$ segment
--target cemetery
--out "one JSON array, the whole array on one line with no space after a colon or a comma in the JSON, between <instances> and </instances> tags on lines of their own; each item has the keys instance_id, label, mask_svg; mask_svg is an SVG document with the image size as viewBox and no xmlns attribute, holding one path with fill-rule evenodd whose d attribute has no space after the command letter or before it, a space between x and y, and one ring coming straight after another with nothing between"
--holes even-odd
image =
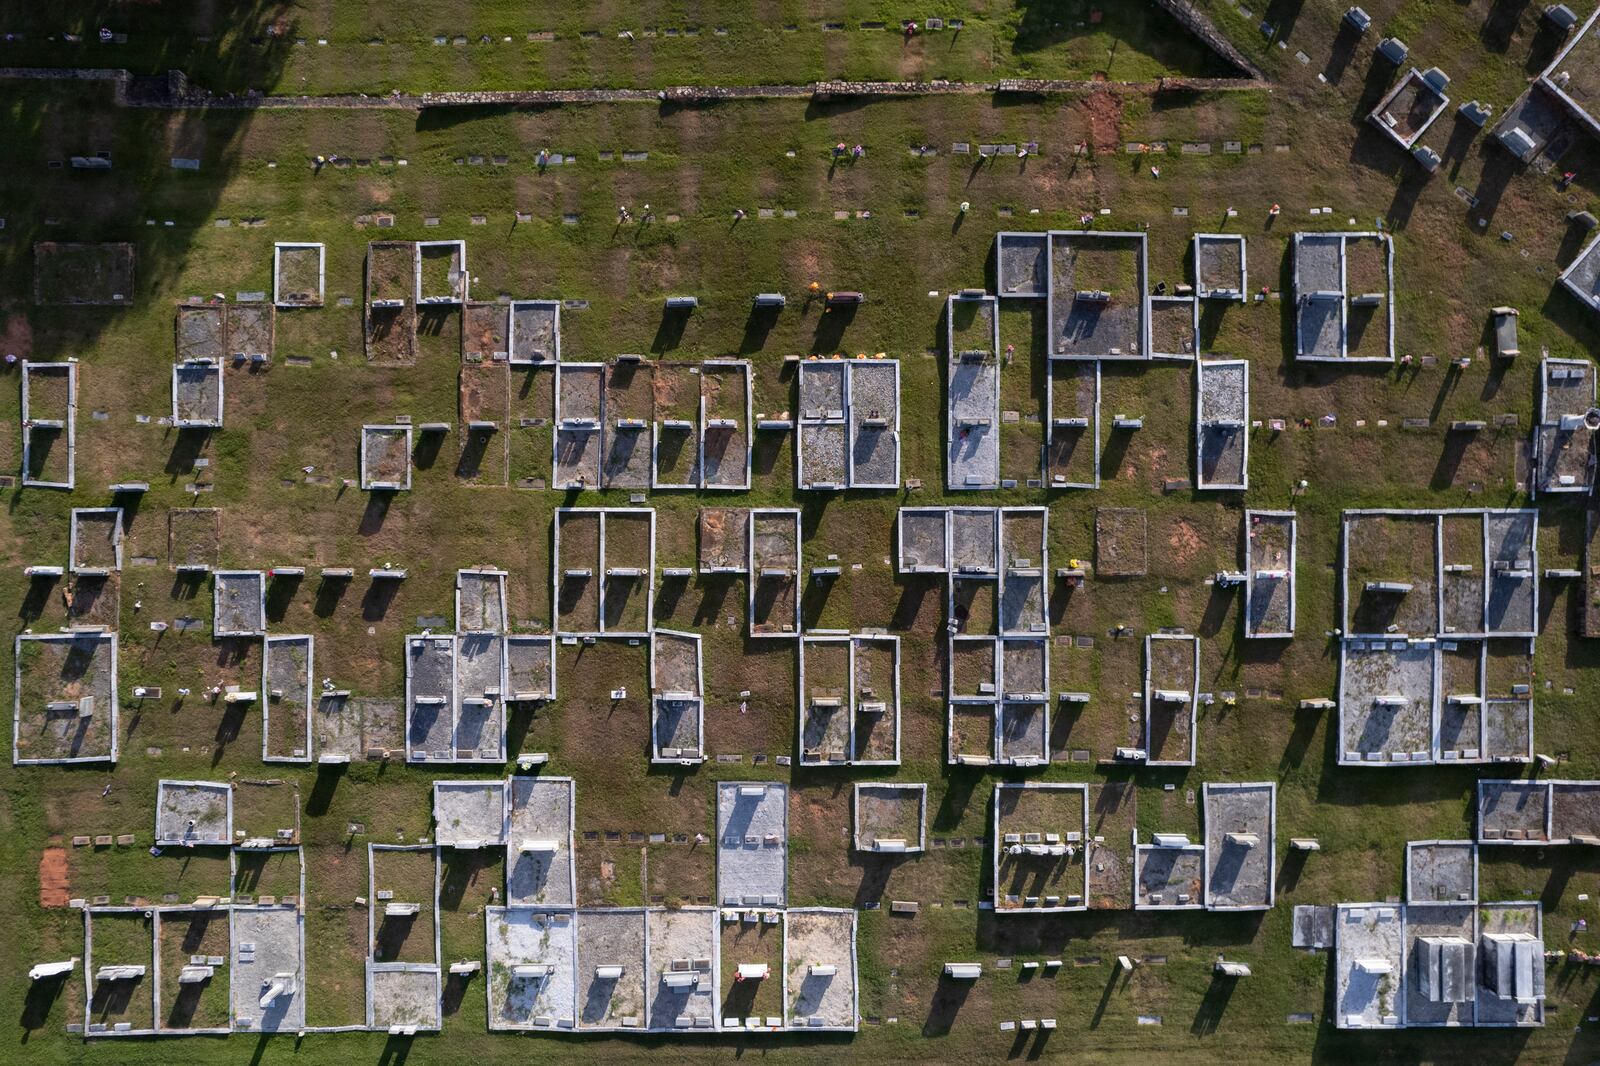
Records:
<instances>
[{"instance_id":1,"label":"cemetery","mask_svg":"<svg viewBox=\"0 0 1600 1066\"><path fill-rule=\"evenodd\" d=\"M13 760L16 764L116 761L118 753L117 635L113 633L79 632L56 634L19 634L15 639L14 718Z\"/></svg>"},{"instance_id":2,"label":"cemetery","mask_svg":"<svg viewBox=\"0 0 1600 1066\"><path fill-rule=\"evenodd\" d=\"M202 846L230 846L233 839L233 791L230 785L218 782L162 780L158 788L155 838L158 845L171 844L187 847Z\"/></svg>"},{"instance_id":3,"label":"cemetery","mask_svg":"<svg viewBox=\"0 0 1600 1066\"><path fill-rule=\"evenodd\" d=\"M522 776L512 776L505 795L508 807L506 902L517 907L574 907L576 896L573 850L574 784L570 779Z\"/></svg>"},{"instance_id":4,"label":"cemetery","mask_svg":"<svg viewBox=\"0 0 1600 1066\"><path fill-rule=\"evenodd\" d=\"M1196 426L1197 488L1246 490L1248 483L1249 366L1246 360L1199 360L1195 367L1197 398Z\"/></svg>"},{"instance_id":5,"label":"cemetery","mask_svg":"<svg viewBox=\"0 0 1600 1066\"><path fill-rule=\"evenodd\" d=\"M691 765L705 760L704 701L701 637L697 634L657 628L653 633L651 647L652 735L651 762Z\"/></svg>"},{"instance_id":6,"label":"cemetery","mask_svg":"<svg viewBox=\"0 0 1600 1066\"><path fill-rule=\"evenodd\" d=\"M318 243L275 242L273 248L273 305L280 308L317 307L323 304L326 275L326 246Z\"/></svg>"},{"instance_id":7,"label":"cemetery","mask_svg":"<svg viewBox=\"0 0 1600 1066\"><path fill-rule=\"evenodd\" d=\"M752 509L748 513L748 561L745 567L749 600L747 611L750 637L798 637L801 631L801 512L796 509Z\"/></svg>"},{"instance_id":8,"label":"cemetery","mask_svg":"<svg viewBox=\"0 0 1600 1066\"><path fill-rule=\"evenodd\" d=\"M1148 360L1152 354L1146 234L1133 232L1052 231L1048 236L1047 293L1048 352L1054 357L1101 360Z\"/></svg>"},{"instance_id":9,"label":"cemetery","mask_svg":"<svg viewBox=\"0 0 1600 1066\"><path fill-rule=\"evenodd\" d=\"M264 572L252 570L217 570L213 572L213 589L214 635L219 638L230 637L260 637L266 634L266 614L265 601L267 581Z\"/></svg>"},{"instance_id":10,"label":"cemetery","mask_svg":"<svg viewBox=\"0 0 1600 1066\"><path fill-rule=\"evenodd\" d=\"M1544 943L1543 909L1538 901L1480 902L1478 847L1469 841L1419 841L1408 844L1406 855L1406 903L1393 898L1387 903L1338 903L1333 914L1338 1029L1391 1029L1411 1027L1530 1027L1544 1024L1547 961Z\"/></svg>"},{"instance_id":11,"label":"cemetery","mask_svg":"<svg viewBox=\"0 0 1600 1066\"><path fill-rule=\"evenodd\" d=\"M946 308L947 358L949 366L949 391L947 487L952 490L998 488L1000 465L999 455L1000 379L997 298L986 294L970 295L963 293L950 296Z\"/></svg>"},{"instance_id":12,"label":"cemetery","mask_svg":"<svg viewBox=\"0 0 1600 1066\"><path fill-rule=\"evenodd\" d=\"M857 850L895 854L926 850L926 784L858 783L854 787L853 812L853 845Z\"/></svg>"},{"instance_id":13,"label":"cemetery","mask_svg":"<svg viewBox=\"0 0 1600 1066\"><path fill-rule=\"evenodd\" d=\"M1296 556L1298 521L1295 512L1246 509L1244 516L1245 570L1245 632L1247 637L1292 639L1295 631Z\"/></svg>"},{"instance_id":14,"label":"cemetery","mask_svg":"<svg viewBox=\"0 0 1600 1066\"><path fill-rule=\"evenodd\" d=\"M437 828L436 841L438 846L468 850L504 846L508 844L506 786L504 782L449 781L435 780L433 794L433 817Z\"/></svg>"},{"instance_id":15,"label":"cemetery","mask_svg":"<svg viewBox=\"0 0 1600 1066\"><path fill-rule=\"evenodd\" d=\"M1540 371L1540 416L1533 433L1535 491L1541 493L1572 493L1592 490L1595 478L1595 433L1600 427L1600 418L1590 418L1589 413L1596 408L1597 397L1593 369L1586 360L1544 359Z\"/></svg>"},{"instance_id":16,"label":"cemetery","mask_svg":"<svg viewBox=\"0 0 1600 1066\"><path fill-rule=\"evenodd\" d=\"M215 356L195 359L190 358L174 365L172 375L172 419L175 426L188 429L210 429L221 428L223 424L223 374L221 362Z\"/></svg>"},{"instance_id":17,"label":"cemetery","mask_svg":"<svg viewBox=\"0 0 1600 1066\"><path fill-rule=\"evenodd\" d=\"M994 788L991 839L995 914L1008 916L1087 909L1088 869L1083 846L1088 831L1089 797L1086 785L1033 783L997 784Z\"/></svg>"},{"instance_id":18,"label":"cemetery","mask_svg":"<svg viewBox=\"0 0 1600 1066\"><path fill-rule=\"evenodd\" d=\"M1447 107L1450 101L1443 91L1450 81L1437 67L1424 72L1412 67L1380 101L1369 117L1369 121L1404 149L1411 150L1433 122Z\"/></svg>"},{"instance_id":19,"label":"cemetery","mask_svg":"<svg viewBox=\"0 0 1600 1066\"><path fill-rule=\"evenodd\" d=\"M1044 467L1052 488L1098 488L1100 484L1101 397L1101 372L1099 363L1068 360L1050 360L1047 382L1047 438Z\"/></svg>"},{"instance_id":20,"label":"cemetery","mask_svg":"<svg viewBox=\"0 0 1600 1066\"><path fill-rule=\"evenodd\" d=\"M306 1025L306 964L304 914L295 902L235 907L231 913L229 976L231 1018L238 1031L263 1033L298 1032Z\"/></svg>"},{"instance_id":21,"label":"cemetery","mask_svg":"<svg viewBox=\"0 0 1600 1066\"><path fill-rule=\"evenodd\" d=\"M795 431L796 480L798 489L827 490L899 487L899 362L880 358L809 360L800 364L798 392L800 418Z\"/></svg>"},{"instance_id":22,"label":"cemetery","mask_svg":"<svg viewBox=\"0 0 1600 1066\"><path fill-rule=\"evenodd\" d=\"M787 789L781 784L718 782L716 815L717 827L717 894L724 907L757 906L771 908L785 906L787 879Z\"/></svg>"},{"instance_id":23,"label":"cemetery","mask_svg":"<svg viewBox=\"0 0 1600 1066\"><path fill-rule=\"evenodd\" d=\"M75 439L78 369L77 362L31 363L23 360L21 367L21 479L25 486L72 490L75 486Z\"/></svg>"},{"instance_id":24,"label":"cemetery","mask_svg":"<svg viewBox=\"0 0 1600 1066\"><path fill-rule=\"evenodd\" d=\"M1394 331L1394 253L1392 237L1382 232L1334 233L1295 233L1293 246L1294 296L1296 303L1296 359L1307 362L1393 362L1395 358Z\"/></svg>"},{"instance_id":25,"label":"cemetery","mask_svg":"<svg viewBox=\"0 0 1600 1066\"><path fill-rule=\"evenodd\" d=\"M263 639L261 697L263 720L263 761L311 762L311 719L313 700L314 654L315 637L311 635L270 634Z\"/></svg>"},{"instance_id":26,"label":"cemetery","mask_svg":"<svg viewBox=\"0 0 1600 1066\"><path fill-rule=\"evenodd\" d=\"M0 27L7 153L0 172L0 395L14 751L0 795L14 951L0 973L0 1018L25 1059L226 1062L686 1061L1585 1062L1599 1058L1600 744L1588 713L1600 694L1596 353L1600 351L1600 127L1593 95L1596 4L1165 0L876 7L357 5L268 3L19 8Z\"/></svg>"},{"instance_id":27,"label":"cemetery","mask_svg":"<svg viewBox=\"0 0 1600 1066\"><path fill-rule=\"evenodd\" d=\"M361 488L365 491L403 491L411 488L412 472L413 427L408 424L366 425L361 428Z\"/></svg>"}]
</instances>

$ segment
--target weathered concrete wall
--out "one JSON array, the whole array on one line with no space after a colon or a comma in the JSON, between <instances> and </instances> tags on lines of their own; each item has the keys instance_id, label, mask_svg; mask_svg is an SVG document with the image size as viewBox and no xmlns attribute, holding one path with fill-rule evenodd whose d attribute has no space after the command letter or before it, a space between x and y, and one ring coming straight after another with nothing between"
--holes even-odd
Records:
<instances>
[{"instance_id":1,"label":"weathered concrete wall","mask_svg":"<svg viewBox=\"0 0 1600 1066\"><path fill-rule=\"evenodd\" d=\"M1264 82L1266 76L1216 28L1210 19L1186 0L1155 0L1159 7L1166 11L1189 32L1230 63L1253 79Z\"/></svg>"},{"instance_id":2,"label":"weathered concrete wall","mask_svg":"<svg viewBox=\"0 0 1600 1066\"><path fill-rule=\"evenodd\" d=\"M912 82L829 81L798 85L710 86L679 86L660 89L522 90L406 94L397 91L389 95L273 96L256 93L218 95L192 84L181 70L162 76L136 76L125 70L102 68L46 68L0 67L0 80L72 81L97 80L112 82L114 100L119 106L168 109L240 109L416 110L455 107L539 107L575 104L637 103L709 103L727 100L892 98L990 94L1077 95L1106 90L1138 92L1185 91L1219 91L1265 88L1265 81L1248 79L1170 79L1132 83L1013 79L988 84L944 81Z\"/></svg>"}]
</instances>

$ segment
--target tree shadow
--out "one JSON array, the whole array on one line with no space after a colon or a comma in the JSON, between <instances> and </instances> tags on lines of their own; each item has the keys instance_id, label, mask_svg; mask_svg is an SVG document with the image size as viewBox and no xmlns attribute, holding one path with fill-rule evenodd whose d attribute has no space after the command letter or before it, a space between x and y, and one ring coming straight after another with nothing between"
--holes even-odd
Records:
<instances>
[{"instance_id":1,"label":"tree shadow","mask_svg":"<svg viewBox=\"0 0 1600 1066\"><path fill-rule=\"evenodd\" d=\"M94 173L66 167L45 172L12 190L5 232L13 266L27 269L28 249L41 242L94 238L100 232L131 226L131 220L109 223L109 212L136 202L170 204L152 228L139 227L135 237L135 289L115 304L69 306L44 302L30 309L37 360L65 357L92 346L100 333L125 317L125 308L154 293L171 291L199 231L209 231L217 203L245 156L243 143L256 111L215 97L216 106L172 107L189 93L185 70L201 85L238 90L277 84L296 37L298 10L287 0L243 0L234 4L183 7L181 14L161 5L129 5L113 0L87 0L56 13L48 28L70 30L91 40L102 26L116 38L115 58L103 64L131 70L131 76L110 72L103 78L7 82L13 106L5 118L6 142L19 158L60 152L51 143L56 130L93 131L94 145L117 153L116 169ZM30 33L25 45L28 64L44 67L90 67L89 46L58 33ZM199 173L176 172L168 167L168 156L198 159ZM46 227L57 217L68 224ZM181 197L167 191L181 185ZM186 32L204 23L204 32Z\"/></svg>"}]
</instances>

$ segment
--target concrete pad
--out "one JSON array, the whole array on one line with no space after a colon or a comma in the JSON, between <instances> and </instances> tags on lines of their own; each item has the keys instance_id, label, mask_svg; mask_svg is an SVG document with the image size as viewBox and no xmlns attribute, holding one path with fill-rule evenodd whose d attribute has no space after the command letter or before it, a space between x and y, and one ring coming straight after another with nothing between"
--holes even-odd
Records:
<instances>
[{"instance_id":1,"label":"concrete pad","mask_svg":"<svg viewBox=\"0 0 1600 1066\"><path fill-rule=\"evenodd\" d=\"M506 807L506 784L501 781L448 781L434 780L433 787L434 840L439 847L456 847L466 845L477 847L505 846L509 823Z\"/></svg>"},{"instance_id":2,"label":"concrete pad","mask_svg":"<svg viewBox=\"0 0 1600 1066\"><path fill-rule=\"evenodd\" d=\"M510 803L506 898L512 906L570 907L576 903L575 870L573 851L574 782L569 778L513 776L508 780Z\"/></svg>"},{"instance_id":3,"label":"concrete pad","mask_svg":"<svg viewBox=\"0 0 1600 1066\"><path fill-rule=\"evenodd\" d=\"M724 905L784 906L787 896L787 786L777 782L723 782L717 785L717 899Z\"/></svg>"},{"instance_id":4,"label":"concrete pad","mask_svg":"<svg viewBox=\"0 0 1600 1066\"><path fill-rule=\"evenodd\" d=\"M785 915L785 962L788 994L787 1023L794 1028L854 1031L858 1025L856 965L856 915L853 909L794 909Z\"/></svg>"},{"instance_id":5,"label":"concrete pad","mask_svg":"<svg viewBox=\"0 0 1600 1066\"><path fill-rule=\"evenodd\" d=\"M230 998L234 1029L247 1032L294 1032L305 1026L306 991L304 949L304 916L293 906L236 906L231 913ZM261 1001L270 989L274 994L264 1007Z\"/></svg>"},{"instance_id":6,"label":"concrete pad","mask_svg":"<svg viewBox=\"0 0 1600 1066\"><path fill-rule=\"evenodd\" d=\"M155 838L158 845L206 846L230 846L233 841L232 810L232 786L224 782L214 782L162 779L158 784Z\"/></svg>"},{"instance_id":7,"label":"concrete pad","mask_svg":"<svg viewBox=\"0 0 1600 1066\"><path fill-rule=\"evenodd\" d=\"M1206 904L1211 910L1261 910L1273 907L1275 900L1276 848L1276 785L1272 783L1229 783L1207 782L1203 787L1205 840L1207 853Z\"/></svg>"},{"instance_id":8,"label":"concrete pad","mask_svg":"<svg viewBox=\"0 0 1600 1066\"><path fill-rule=\"evenodd\" d=\"M486 909L488 976L489 1026L491 1030L573 1029L577 1024L576 925L572 912L550 912L517 907L490 907ZM549 969L545 970L516 972L521 967Z\"/></svg>"}]
</instances>

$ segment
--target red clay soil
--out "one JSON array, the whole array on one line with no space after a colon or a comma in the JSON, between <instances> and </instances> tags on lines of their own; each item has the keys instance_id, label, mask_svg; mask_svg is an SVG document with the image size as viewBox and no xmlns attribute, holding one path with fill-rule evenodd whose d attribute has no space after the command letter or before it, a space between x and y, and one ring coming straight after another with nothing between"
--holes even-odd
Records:
<instances>
[{"instance_id":1,"label":"red clay soil","mask_svg":"<svg viewBox=\"0 0 1600 1066\"><path fill-rule=\"evenodd\" d=\"M49 847L43 850L39 865L40 907L63 907L68 904L70 896L68 878L68 866L65 848Z\"/></svg>"},{"instance_id":2,"label":"red clay soil","mask_svg":"<svg viewBox=\"0 0 1600 1066\"><path fill-rule=\"evenodd\" d=\"M1120 96L1113 91L1093 91L1088 96L1085 104L1089 117L1092 149L1097 153L1115 152L1120 142L1120 120L1123 108Z\"/></svg>"}]
</instances>

